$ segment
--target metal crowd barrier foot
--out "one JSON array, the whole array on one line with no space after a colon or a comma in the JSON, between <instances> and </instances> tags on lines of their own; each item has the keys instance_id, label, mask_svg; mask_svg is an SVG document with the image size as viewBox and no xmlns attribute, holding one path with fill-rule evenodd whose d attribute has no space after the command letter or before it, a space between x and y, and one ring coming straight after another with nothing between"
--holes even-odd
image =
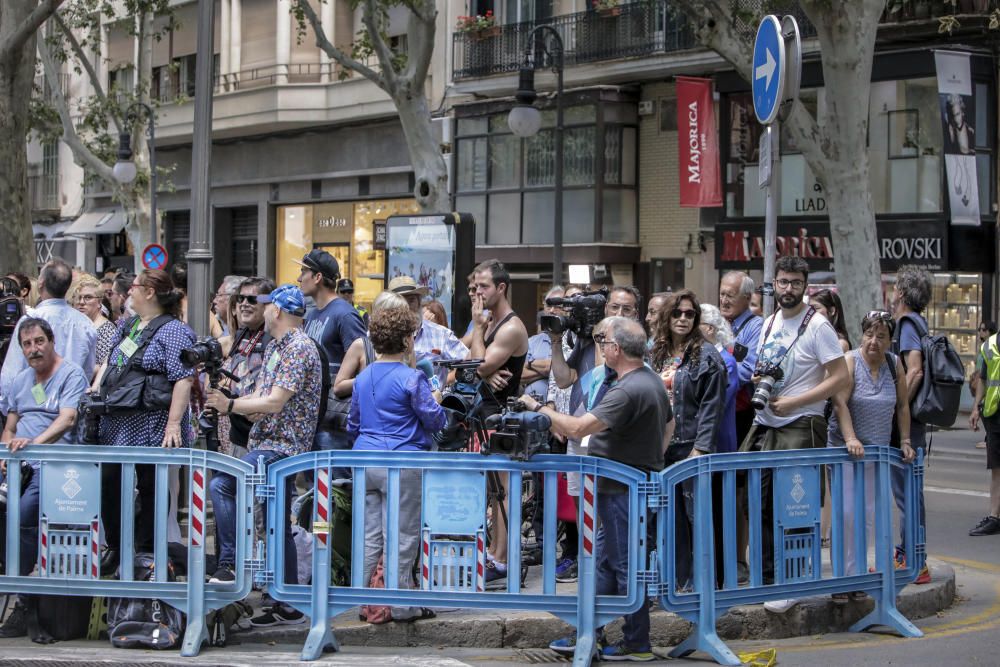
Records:
<instances>
[{"instance_id":1,"label":"metal crowd barrier foot","mask_svg":"<svg viewBox=\"0 0 1000 667\"><path fill-rule=\"evenodd\" d=\"M672 658L683 658L695 651L701 651L707 654L719 664L736 666L744 664L719 637L714 627L710 631L702 632L698 625L695 625L688 637L674 648L668 655Z\"/></svg>"},{"instance_id":2,"label":"metal crowd barrier foot","mask_svg":"<svg viewBox=\"0 0 1000 667\"><path fill-rule=\"evenodd\" d=\"M893 594L891 603L887 604L883 601L882 596L877 596L874 610L849 628L849 632L861 632L875 626L885 626L895 630L904 637L911 638L918 638L923 636L923 632L920 630L899 611L895 603L895 595Z\"/></svg>"}]
</instances>

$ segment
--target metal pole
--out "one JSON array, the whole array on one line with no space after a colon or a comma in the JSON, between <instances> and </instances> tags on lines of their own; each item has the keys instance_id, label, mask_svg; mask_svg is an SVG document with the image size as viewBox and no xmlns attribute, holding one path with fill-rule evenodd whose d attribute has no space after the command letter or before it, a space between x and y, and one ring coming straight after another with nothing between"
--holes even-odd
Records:
<instances>
[{"instance_id":1,"label":"metal pole","mask_svg":"<svg viewBox=\"0 0 1000 667\"><path fill-rule=\"evenodd\" d=\"M157 193L157 172L155 156L155 128L154 117L151 110L147 109L150 164L150 194L151 240L152 243L159 243L159 232L156 203Z\"/></svg>"},{"instance_id":2,"label":"metal pole","mask_svg":"<svg viewBox=\"0 0 1000 667\"><path fill-rule=\"evenodd\" d=\"M564 76L563 43L561 38L557 32L552 31L558 50L555 64L557 75L556 111L555 182L555 222L553 238L553 271L552 286L562 284L563 264L563 162L564 140L564 119L563 80Z\"/></svg>"},{"instance_id":3,"label":"metal pole","mask_svg":"<svg viewBox=\"0 0 1000 667\"><path fill-rule=\"evenodd\" d=\"M189 286L188 294L189 304L188 312L189 324L199 336L207 336L209 332L209 309L208 296L212 280L211 272L213 228L210 193L210 167L213 94L212 83L213 74L214 0L198 0L197 47L191 178L191 216L190 245L186 257L188 264Z\"/></svg>"},{"instance_id":4,"label":"metal pole","mask_svg":"<svg viewBox=\"0 0 1000 667\"><path fill-rule=\"evenodd\" d=\"M764 285L773 285L775 274L776 250L776 232L779 197L778 183L780 179L780 163L777 159L779 148L778 138L780 130L780 123L776 120L773 124L766 126L765 130L770 149L769 161L770 175L766 188L765 213ZM763 298L763 307L765 316L771 314L774 310L774 296L765 294Z\"/></svg>"}]
</instances>

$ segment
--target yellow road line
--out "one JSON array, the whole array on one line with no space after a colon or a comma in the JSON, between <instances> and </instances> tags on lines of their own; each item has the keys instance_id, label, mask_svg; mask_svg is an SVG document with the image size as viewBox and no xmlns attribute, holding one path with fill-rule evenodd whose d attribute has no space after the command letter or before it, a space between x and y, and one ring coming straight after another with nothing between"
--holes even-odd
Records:
<instances>
[{"instance_id":1,"label":"yellow road line","mask_svg":"<svg viewBox=\"0 0 1000 667\"><path fill-rule=\"evenodd\" d=\"M1000 565L991 564L979 561L969 560L950 557L933 556L934 559L943 561L951 564L973 569L1000 574Z\"/></svg>"}]
</instances>

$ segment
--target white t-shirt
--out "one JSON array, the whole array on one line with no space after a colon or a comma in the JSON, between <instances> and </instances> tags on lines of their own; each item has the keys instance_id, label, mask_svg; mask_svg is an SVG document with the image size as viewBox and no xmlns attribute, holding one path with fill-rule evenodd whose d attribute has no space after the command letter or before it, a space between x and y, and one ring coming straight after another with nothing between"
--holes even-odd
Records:
<instances>
[{"instance_id":1,"label":"white t-shirt","mask_svg":"<svg viewBox=\"0 0 1000 667\"><path fill-rule=\"evenodd\" d=\"M810 308L806 307L795 317L785 321L780 310L773 316L775 320L766 341L763 333L767 332L771 319L765 321L757 348L759 365L780 359L785 355L780 364L785 378L776 384L771 396L793 397L802 394L820 384L826 376L824 365L844 356L834 329L827 319L818 313L814 313L805 331L787 354L785 352L795 339L802 321ZM756 413L755 423L777 428L788 424L806 415L823 415L825 401L821 400L798 408L785 417L776 416L768 407Z\"/></svg>"}]
</instances>

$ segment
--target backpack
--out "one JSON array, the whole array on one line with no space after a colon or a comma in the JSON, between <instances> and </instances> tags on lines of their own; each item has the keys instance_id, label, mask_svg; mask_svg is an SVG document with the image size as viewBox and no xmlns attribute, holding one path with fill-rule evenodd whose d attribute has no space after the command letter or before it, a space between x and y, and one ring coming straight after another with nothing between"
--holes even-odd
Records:
<instances>
[{"instance_id":1,"label":"backpack","mask_svg":"<svg viewBox=\"0 0 1000 667\"><path fill-rule=\"evenodd\" d=\"M253 614L253 609L246 601L237 601L206 614L206 628L208 636L208 643L215 647L223 647L227 645L229 633L234 629L246 630L251 627L249 621Z\"/></svg>"},{"instance_id":2,"label":"backpack","mask_svg":"<svg viewBox=\"0 0 1000 667\"><path fill-rule=\"evenodd\" d=\"M359 616L359 620L372 624L384 624L392 621L391 606L385 605L364 605L360 607ZM383 562L383 556L380 555L378 562L372 573L368 588L385 589Z\"/></svg>"},{"instance_id":3,"label":"backpack","mask_svg":"<svg viewBox=\"0 0 1000 667\"><path fill-rule=\"evenodd\" d=\"M92 597L61 595L28 595L26 601L26 622L28 634L32 642L49 645L53 642L87 638L93 601Z\"/></svg>"},{"instance_id":4,"label":"backpack","mask_svg":"<svg viewBox=\"0 0 1000 667\"><path fill-rule=\"evenodd\" d=\"M923 362L923 377L919 389L911 404L911 417L922 423L942 427L951 427L956 420L961 399L961 393L965 380L965 369L960 357L952 346L947 336L942 334L930 335L927 328L919 318L908 314L900 318L899 325L893 335L893 351L899 354L901 330L905 320L912 323L920 337Z\"/></svg>"},{"instance_id":5,"label":"backpack","mask_svg":"<svg viewBox=\"0 0 1000 667\"><path fill-rule=\"evenodd\" d=\"M111 644L117 648L150 648L159 650L179 648L185 629L185 615L179 610L155 599L110 598L108 609L108 625ZM154 556L148 553L135 554L134 565L134 579L137 582L153 580ZM167 570L167 581L175 581L173 565L168 561Z\"/></svg>"}]
</instances>

